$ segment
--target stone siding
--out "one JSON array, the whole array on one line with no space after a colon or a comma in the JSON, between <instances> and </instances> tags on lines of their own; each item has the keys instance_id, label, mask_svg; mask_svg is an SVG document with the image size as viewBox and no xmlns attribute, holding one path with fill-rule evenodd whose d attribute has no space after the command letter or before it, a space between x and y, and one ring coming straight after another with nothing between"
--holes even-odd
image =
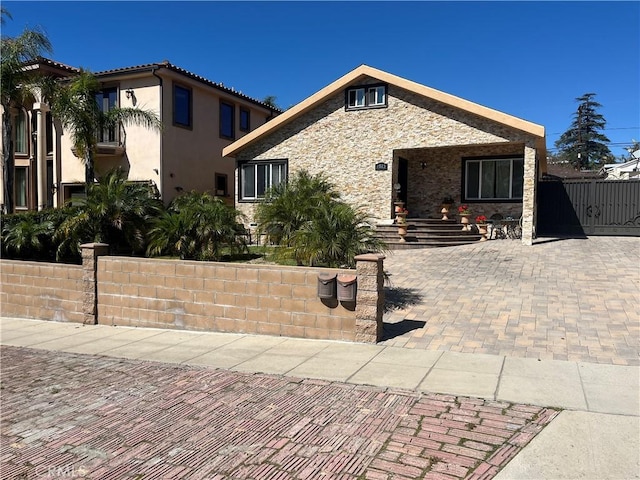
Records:
<instances>
[{"instance_id":1,"label":"stone siding","mask_svg":"<svg viewBox=\"0 0 640 480\"><path fill-rule=\"evenodd\" d=\"M113 257L99 257L98 262L98 299L99 323L130 326L170 328L276 335L317 339L356 340L356 317L355 306L336 302L323 301L317 297L317 275L328 272L354 274L354 270L331 270L301 267L285 267L261 265Z\"/></svg>"},{"instance_id":2,"label":"stone siding","mask_svg":"<svg viewBox=\"0 0 640 480\"><path fill-rule=\"evenodd\" d=\"M410 214L432 216L443 195L448 194L459 199L461 192L460 171L461 157L467 155L512 153L522 155L525 143L535 140L531 135L390 85L388 91L388 107L349 111L344 109L344 92L339 92L315 108L238 153L236 161L251 160L288 159L289 175L303 169L313 174L325 173L337 187L345 200L353 205L362 207L371 218L381 220L392 218L393 184L398 175L395 164L400 152L413 152L424 157L429 167L418 176L416 170L421 169L419 161L410 163L408 194L414 211ZM501 204L495 208L486 204L486 212L499 211L504 214L517 214L523 205ZM238 202L236 207L252 220L255 203ZM388 171L374 171L377 162L388 163ZM524 169L527 174L532 174L532 169ZM362 84L378 82L372 80Z\"/></svg>"},{"instance_id":3,"label":"stone siding","mask_svg":"<svg viewBox=\"0 0 640 480\"><path fill-rule=\"evenodd\" d=\"M0 293L0 315L6 317L28 318L83 323L83 270L81 266L73 265L20 261L4 259L0 261L1 278Z\"/></svg>"},{"instance_id":4,"label":"stone siding","mask_svg":"<svg viewBox=\"0 0 640 480\"><path fill-rule=\"evenodd\" d=\"M461 205L461 194L462 158L474 156L505 155L522 155L523 145L513 144L501 144L488 146L471 146L429 149L401 150L396 152L397 156L408 160L408 195L406 207L412 217L431 218L440 216L441 204L444 195L450 195L454 200L456 205ZM496 213L517 218L522 214L522 202L507 203L503 202L496 203L482 202L466 202L471 208L472 216L483 215L489 217ZM424 161L425 167L421 168Z\"/></svg>"}]
</instances>

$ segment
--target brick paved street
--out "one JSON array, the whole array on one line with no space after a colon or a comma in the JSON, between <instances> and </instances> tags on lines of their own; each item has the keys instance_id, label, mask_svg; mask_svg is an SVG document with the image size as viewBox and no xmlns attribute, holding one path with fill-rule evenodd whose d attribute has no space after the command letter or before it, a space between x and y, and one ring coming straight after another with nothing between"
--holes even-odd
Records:
<instances>
[{"instance_id":1,"label":"brick paved street","mask_svg":"<svg viewBox=\"0 0 640 480\"><path fill-rule=\"evenodd\" d=\"M393 390L331 382L235 372L192 366L184 366L2 346L2 411L1 478L6 479L83 478L92 479L313 479L490 478L555 417L557 411L545 408L460 397Z\"/></svg>"},{"instance_id":2,"label":"brick paved street","mask_svg":"<svg viewBox=\"0 0 640 480\"><path fill-rule=\"evenodd\" d=\"M587 239L538 239L532 247L513 240L495 240L451 248L393 251L385 261L385 270L390 274L385 319L385 345L419 349L474 353L623 365L640 365L640 237L591 237Z\"/></svg>"}]
</instances>

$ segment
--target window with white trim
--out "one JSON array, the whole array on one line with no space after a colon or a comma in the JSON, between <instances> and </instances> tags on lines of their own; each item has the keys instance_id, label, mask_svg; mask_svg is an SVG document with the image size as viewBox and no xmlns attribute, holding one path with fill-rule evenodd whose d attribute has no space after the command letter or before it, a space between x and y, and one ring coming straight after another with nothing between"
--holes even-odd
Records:
<instances>
[{"instance_id":1,"label":"window with white trim","mask_svg":"<svg viewBox=\"0 0 640 480\"><path fill-rule=\"evenodd\" d=\"M269 161L253 161L240 164L239 171L239 200L258 200L264 197L266 192L269 188L274 187L286 181L287 175L287 160L271 160Z\"/></svg>"},{"instance_id":2,"label":"window with white trim","mask_svg":"<svg viewBox=\"0 0 640 480\"><path fill-rule=\"evenodd\" d=\"M464 194L465 200L491 200L495 201L508 200L518 200L523 198L524 159L520 157L494 157L492 158L471 158L463 159L464 165Z\"/></svg>"},{"instance_id":3,"label":"window with white trim","mask_svg":"<svg viewBox=\"0 0 640 480\"><path fill-rule=\"evenodd\" d=\"M372 85L370 86L360 86L347 89L346 94L346 104L345 106L347 110L356 109L387 107L387 85Z\"/></svg>"}]
</instances>

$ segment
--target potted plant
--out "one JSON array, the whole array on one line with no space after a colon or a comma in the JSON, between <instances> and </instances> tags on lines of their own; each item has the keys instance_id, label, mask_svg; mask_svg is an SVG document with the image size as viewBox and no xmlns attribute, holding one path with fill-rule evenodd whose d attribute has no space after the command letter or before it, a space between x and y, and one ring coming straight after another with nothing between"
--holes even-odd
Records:
<instances>
[{"instance_id":1,"label":"potted plant","mask_svg":"<svg viewBox=\"0 0 640 480\"><path fill-rule=\"evenodd\" d=\"M442 215L442 220L449 220L448 216L449 210L453 204L454 202L453 198L450 196L445 196L442 201L442 208L440 212L443 216Z\"/></svg>"},{"instance_id":2,"label":"potted plant","mask_svg":"<svg viewBox=\"0 0 640 480\"><path fill-rule=\"evenodd\" d=\"M442 206L452 207L451 206L452 204L453 206L454 200L450 195L449 197L448 195L444 197L442 201Z\"/></svg>"},{"instance_id":3,"label":"potted plant","mask_svg":"<svg viewBox=\"0 0 640 480\"><path fill-rule=\"evenodd\" d=\"M479 233L481 236L481 241L483 241L487 240L487 217L483 215L478 215L475 219L476 223Z\"/></svg>"},{"instance_id":4,"label":"potted plant","mask_svg":"<svg viewBox=\"0 0 640 480\"><path fill-rule=\"evenodd\" d=\"M469 218L471 215L471 211L467 204L463 204L465 205L460 205L458 208L458 213L460 217L460 223L463 225L462 230L470 230L470 223Z\"/></svg>"}]
</instances>

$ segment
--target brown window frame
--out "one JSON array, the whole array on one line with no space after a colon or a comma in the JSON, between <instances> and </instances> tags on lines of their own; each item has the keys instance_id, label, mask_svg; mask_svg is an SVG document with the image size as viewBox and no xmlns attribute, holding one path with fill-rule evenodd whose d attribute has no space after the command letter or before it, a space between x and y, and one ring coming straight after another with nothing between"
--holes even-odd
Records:
<instances>
[{"instance_id":1,"label":"brown window frame","mask_svg":"<svg viewBox=\"0 0 640 480\"><path fill-rule=\"evenodd\" d=\"M251 128L250 129L251 123L251 110L243 107L240 107L239 122L239 130L245 132L249 132ZM246 114L246 126L243 125L243 114Z\"/></svg>"},{"instance_id":2,"label":"brown window frame","mask_svg":"<svg viewBox=\"0 0 640 480\"><path fill-rule=\"evenodd\" d=\"M230 140L235 140L235 104L221 99L219 109L219 137ZM223 107L230 107L231 116L230 123L231 131L231 135L227 135L223 130Z\"/></svg>"},{"instance_id":3,"label":"brown window frame","mask_svg":"<svg viewBox=\"0 0 640 480\"><path fill-rule=\"evenodd\" d=\"M174 81L172 92L172 103L173 113L172 118L174 126L178 127L193 130L193 89L182 84L176 83ZM188 124L180 123L182 122L177 121L176 111L176 90L179 89L188 92L189 97L188 98Z\"/></svg>"}]
</instances>

